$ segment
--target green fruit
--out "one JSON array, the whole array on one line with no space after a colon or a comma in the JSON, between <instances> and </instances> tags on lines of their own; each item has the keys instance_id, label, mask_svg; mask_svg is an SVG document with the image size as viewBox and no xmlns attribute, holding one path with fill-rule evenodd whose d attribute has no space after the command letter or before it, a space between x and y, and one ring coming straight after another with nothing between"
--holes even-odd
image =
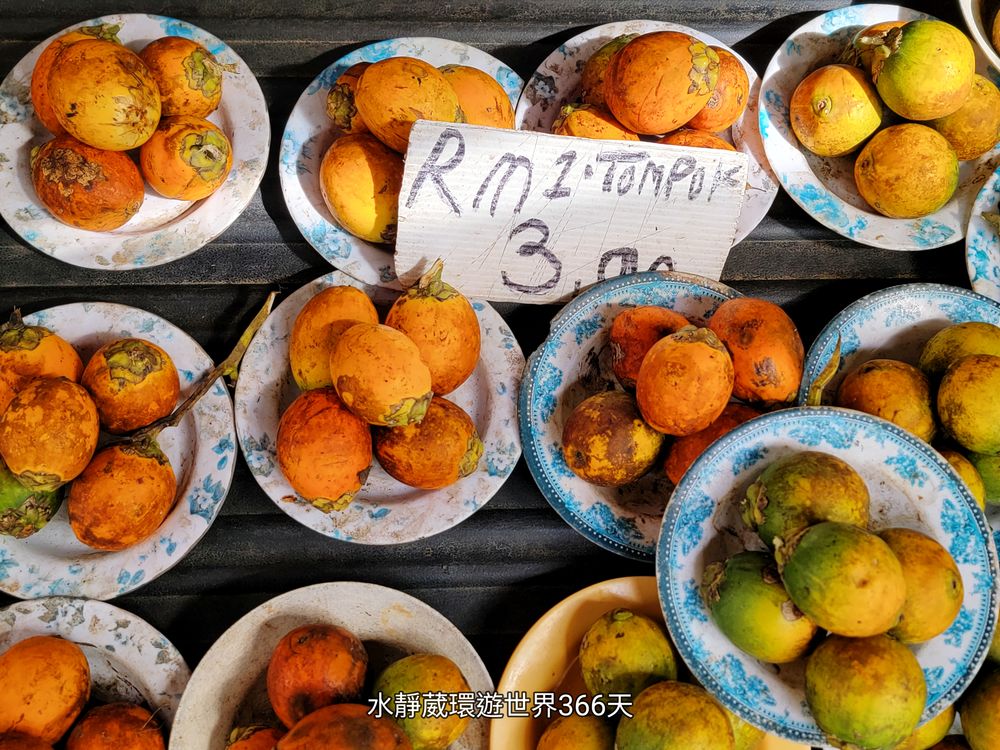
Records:
<instances>
[{"instance_id":1,"label":"green fruit","mask_svg":"<svg viewBox=\"0 0 1000 750\"><path fill-rule=\"evenodd\" d=\"M1000 454L1000 356L981 354L964 357L950 366L942 379L937 396L937 408L939 417L945 430L963 447L972 452L995 456Z\"/></svg>"},{"instance_id":2,"label":"green fruit","mask_svg":"<svg viewBox=\"0 0 1000 750\"><path fill-rule=\"evenodd\" d=\"M779 664L795 661L805 653L816 631L816 626L792 603L781 581L777 568L769 555L762 552L742 552L730 558L724 563L714 563L706 567L702 585L702 594L707 606L720 629L737 647L761 661Z\"/></svg>"},{"instance_id":3,"label":"green fruit","mask_svg":"<svg viewBox=\"0 0 1000 750\"><path fill-rule=\"evenodd\" d=\"M815 451L807 451L789 455L772 462L749 488L740 505L741 516L750 529L756 531L767 546L774 549L776 540L783 540L812 524L823 521L834 521L866 527L869 519L869 493L864 481L850 465L835 456Z\"/></svg>"},{"instance_id":4,"label":"green fruit","mask_svg":"<svg viewBox=\"0 0 1000 750\"><path fill-rule=\"evenodd\" d=\"M408 712L396 712L394 697L400 693L441 693L448 694L467 693L471 690L459 668L448 657L431 654L414 654L392 663L381 673L374 683L373 692L387 698L393 714L404 713L396 721L412 743L413 750L444 750L461 736L470 721L469 717L445 711L443 717L436 717L424 707L425 695L420 695L421 710L410 716Z\"/></svg>"},{"instance_id":5,"label":"green fruit","mask_svg":"<svg viewBox=\"0 0 1000 750\"><path fill-rule=\"evenodd\" d=\"M590 715L573 714L558 718L549 725L538 742L536 750L614 750L614 733L608 723L601 719Z\"/></svg>"},{"instance_id":6,"label":"green fruit","mask_svg":"<svg viewBox=\"0 0 1000 750\"><path fill-rule=\"evenodd\" d=\"M62 488L49 491L24 487L9 470L4 462L0 458L0 535L6 535L18 538L25 538L42 529L58 510L62 500Z\"/></svg>"},{"instance_id":7,"label":"green fruit","mask_svg":"<svg viewBox=\"0 0 1000 750\"><path fill-rule=\"evenodd\" d=\"M975 468L981 478L984 488L984 498L986 503L990 505L1000 505L1000 456L990 456L973 453L968 455L969 460Z\"/></svg>"},{"instance_id":8,"label":"green fruit","mask_svg":"<svg viewBox=\"0 0 1000 750\"><path fill-rule=\"evenodd\" d=\"M995 750L1000 747L1000 671L986 669L985 674L981 674L962 698L959 707L959 711L963 732L972 750Z\"/></svg>"},{"instance_id":9,"label":"green fruit","mask_svg":"<svg viewBox=\"0 0 1000 750\"><path fill-rule=\"evenodd\" d=\"M898 623L889 631L889 635L904 643L920 643L935 637L948 629L960 612L964 596L964 588L960 572L953 558L945 548L932 538L910 529L892 528L881 531L879 535L888 545L900 563L906 585L906 600Z\"/></svg>"},{"instance_id":10,"label":"green fruit","mask_svg":"<svg viewBox=\"0 0 1000 750\"><path fill-rule=\"evenodd\" d=\"M834 635L827 638L807 659L805 675L805 693L807 703L818 725L827 736L841 747L857 748L861 750L882 750L893 747L911 735L919 723L926 702L926 684L920 664L908 647L884 635L867 638L847 638Z\"/></svg>"},{"instance_id":11,"label":"green fruit","mask_svg":"<svg viewBox=\"0 0 1000 750\"><path fill-rule=\"evenodd\" d=\"M616 609L605 614L590 627L580 645L579 660L584 682L591 696L623 694L633 698L649 686L663 680L675 680L677 676L677 659L673 648L660 625L649 618L626 609Z\"/></svg>"},{"instance_id":12,"label":"green fruit","mask_svg":"<svg viewBox=\"0 0 1000 750\"><path fill-rule=\"evenodd\" d=\"M616 750L735 750L735 743L731 726L720 704L703 689L693 685L671 681L656 683L640 693L630 710L632 717L621 718L616 734Z\"/></svg>"},{"instance_id":13,"label":"green fruit","mask_svg":"<svg viewBox=\"0 0 1000 750\"><path fill-rule=\"evenodd\" d=\"M822 522L799 533L776 551L781 576L790 597L797 607L818 626L839 635L861 638L885 633L898 622L906 599L906 583L900 563L888 545L879 537L853 525L833 522Z\"/></svg>"},{"instance_id":14,"label":"green fruit","mask_svg":"<svg viewBox=\"0 0 1000 750\"><path fill-rule=\"evenodd\" d=\"M982 476L971 461L959 452L946 449L939 451L952 467L963 481L981 509L985 510L986 494L986 488Z\"/></svg>"},{"instance_id":15,"label":"green fruit","mask_svg":"<svg viewBox=\"0 0 1000 750\"><path fill-rule=\"evenodd\" d=\"M887 33L884 48L877 51L872 71L878 92L887 106L903 118L918 121L930 120L947 116L959 109L971 93L976 65L974 48L966 35L956 27L943 21L931 20L916 20Z\"/></svg>"},{"instance_id":16,"label":"green fruit","mask_svg":"<svg viewBox=\"0 0 1000 750\"><path fill-rule=\"evenodd\" d=\"M729 720L734 736L734 750L756 750L764 740L765 736L765 731L745 721L734 713L722 706L724 712Z\"/></svg>"},{"instance_id":17,"label":"green fruit","mask_svg":"<svg viewBox=\"0 0 1000 750\"><path fill-rule=\"evenodd\" d=\"M918 364L919 368L930 378L936 381L943 375L950 365L966 356L974 354L991 354L1000 356L1000 327L984 322L966 322L949 326L939 331L927 341L921 352Z\"/></svg>"},{"instance_id":18,"label":"green fruit","mask_svg":"<svg viewBox=\"0 0 1000 750\"><path fill-rule=\"evenodd\" d=\"M954 706L949 706L935 717L918 728L905 740L900 744L893 748L893 750L929 750L944 738L950 730L954 722L956 711Z\"/></svg>"}]
</instances>

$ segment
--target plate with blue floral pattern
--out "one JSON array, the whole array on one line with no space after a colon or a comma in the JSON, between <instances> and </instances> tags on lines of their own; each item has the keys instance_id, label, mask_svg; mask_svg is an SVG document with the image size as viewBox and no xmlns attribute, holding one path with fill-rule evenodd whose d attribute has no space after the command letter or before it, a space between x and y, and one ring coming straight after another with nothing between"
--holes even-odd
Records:
<instances>
[{"instance_id":1,"label":"plate with blue floral pattern","mask_svg":"<svg viewBox=\"0 0 1000 750\"><path fill-rule=\"evenodd\" d=\"M562 107L579 100L582 71L587 59L602 46L620 35L650 33L660 31L676 31L688 34L707 44L724 48L738 59L747 73L750 85L746 110L730 129L716 135L730 142L748 157L747 187L733 245L744 240L766 215L778 192L777 179L768 164L757 125L757 111L760 80L752 66L730 47L714 37L686 26L655 20L632 20L609 23L591 28L559 45L539 66L529 79L517 103L515 114L516 128L549 133Z\"/></svg>"},{"instance_id":2,"label":"plate with blue floral pattern","mask_svg":"<svg viewBox=\"0 0 1000 750\"><path fill-rule=\"evenodd\" d=\"M966 240L966 261L970 280L973 290L991 299L1000 301L1000 166L981 189L972 208Z\"/></svg>"},{"instance_id":3,"label":"plate with blue floral pattern","mask_svg":"<svg viewBox=\"0 0 1000 750\"><path fill-rule=\"evenodd\" d=\"M959 186L951 200L939 211L917 219L892 219L874 211L860 195L854 182L853 171L856 154L835 158L818 157L802 147L791 129L788 106L795 88L812 71L824 65L836 62L856 32L871 24L883 21L924 19L930 16L900 6L883 4L862 4L833 10L816 17L799 28L777 49L764 75L760 94L759 126L768 160L786 191L811 216L826 227L847 238L866 245L893 250L908 251L930 249L959 241L965 233L970 209L977 192L1000 162L1000 146L975 160L960 162ZM989 65L981 52L977 51L977 71L985 75Z\"/></svg>"},{"instance_id":4,"label":"plate with blue floral pattern","mask_svg":"<svg viewBox=\"0 0 1000 750\"><path fill-rule=\"evenodd\" d=\"M183 657L167 638L141 618L125 610L102 601L65 597L45 597L38 599L14 603L0 610L0 654L19 642L35 636L57 637L78 644L87 659L91 675L91 695L102 703L121 701L145 705L169 731L191 672Z\"/></svg>"},{"instance_id":5,"label":"plate with blue floral pattern","mask_svg":"<svg viewBox=\"0 0 1000 750\"><path fill-rule=\"evenodd\" d=\"M163 16L142 14L117 14L91 19L58 32L33 48L0 83L0 214L20 237L47 255L73 265L104 270L121 270L155 266L185 257L216 238L240 216L256 192L265 171L270 140L270 125L264 96L254 74L232 48L213 35L187 22ZM194 202L163 198L147 185L142 207L124 226L109 232L93 232L71 227L55 219L39 201L31 184L29 162L31 149L53 138L33 113L30 94L30 79L36 60L53 39L79 27L101 24L119 24L118 39L136 53L151 41L167 35L193 39L207 48L221 64L233 66L233 72L225 72L220 107L207 118L221 128L232 144L232 169L226 181L210 197Z\"/></svg>"},{"instance_id":6,"label":"plate with blue floral pattern","mask_svg":"<svg viewBox=\"0 0 1000 750\"><path fill-rule=\"evenodd\" d=\"M65 502L45 527L24 539L0 536L0 591L25 599L57 595L107 600L131 592L172 568L192 549L213 523L229 490L236 462L236 443L232 402L221 377L176 427L167 428L156 438L170 461L177 480L177 497L173 508L155 534L126 549L114 552L94 550L77 540L70 527ZM172 358L180 377L180 401L188 396L215 365L198 343L185 332L159 316L140 309L107 302L86 302L62 305L24 316L25 324L46 326L72 344L85 364L100 346L123 337L136 337L148 340L163 348Z\"/></svg>"},{"instance_id":7,"label":"plate with blue floral pattern","mask_svg":"<svg viewBox=\"0 0 1000 750\"><path fill-rule=\"evenodd\" d=\"M948 550L958 566L965 587L962 607L951 627L940 636L911 648L924 670L928 696L922 720L930 719L954 703L969 685L985 658L997 623L997 550L983 513L950 465L930 446L888 422L856 411L829 407L798 407L774 412L741 425L709 447L679 483L665 515L657 549L657 576L661 602L674 643L695 677L731 711L768 732L802 744L826 746L827 741L807 708L804 693L804 659L780 668L760 662L735 647L715 625L698 590L706 566L749 548L763 549L762 543L742 525L737 504L750 484L773 460L805 450L823 451L847 461L864 479L871 497L871 530L876 532L889 527L907 527L931 536Z\"/></svg>"},{"instance_id":8,"label":"plate with blue floral pattern","mask_svg":"<svg viewBox=\"0 0 1000 750\"><path fill-rule=\"evenodd\" d=\"M666 272L646 272L613 278L598 284L574 299L552 320L549 336L530 358L518 401L521 438L529 470L546 500L571 527L594 543L626 557L652 562L663 513L673 487L658 465L636 482L621 488L603 487L586 482L571 471L562 454L562 434L565 421L576 406L587 397L606 390L620 389L612 370L609 330L614 317L624 309L641 305L659 305L673 309L697 324L703 324L725 300L740 296L734 289L697 275Z\"/></svg>"},{"instance_id":9,"label":"plate with blue floral pattern","mask_svg":"<svg viewBox=\"0 0 1000 750\"><path fill-rule=\"evenodd\" d=\"M335 139L335 128L326 113L326 98L337 79L352 65L362 62L375 62L398 56L415 57L436 66L460 64L478 68L494 77L515 105L524 82L511 68L487 53L460 42L431 37L392 38L374 43L351 52L324 69L309 85L298 100L287 122L280 146L279 173L284 198L292 219L306 240L334 267L369 285L402 289L396 276L392 246L372 243L353 236L338 225L326 206L320 189L319 172L323 155Z\"/></svg>"},{"instance_id":10,"label":"plate with blue floral pattern","mask_svg":"<svg viewBox=\"0 0 1000 750\"><path fill-rule=\"evenodd\" d=\"M420 490L402 484L388 475L374 458L365 484L344 510L325 513L297 494L282 474L277 461L277 433L281 415L301 393L293 379L288 354L288 340L297 314L316 293L331 286L348 285L363 289L383 315L400 292L360 282L341 271L335 271L299 288L279 305L256 334L244 358L236 390L236 428L245 459L260 487L282 511L312 530L341 541L378 545L415 541L445 531L471 516L491 499L507 479L522 453L517 427L516 398L524 364L523 354L507 324L487 301L470 300L481 324L481 358L467 381L445 397L465 410L473 421L484 444L483 456L474 472L451 485L437 490Z\"/></svg>"}]
</instances>

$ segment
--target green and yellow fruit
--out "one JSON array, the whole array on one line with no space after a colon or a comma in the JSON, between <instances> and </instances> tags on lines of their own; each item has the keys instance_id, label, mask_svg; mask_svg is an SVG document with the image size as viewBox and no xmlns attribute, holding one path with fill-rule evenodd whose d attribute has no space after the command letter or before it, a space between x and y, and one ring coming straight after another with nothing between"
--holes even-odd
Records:
<instances>
[{"instance_id":1,"label":"green and yellow fruit","mask_svg":"<svg viewBox=\"0 0 1000 750\"><path fill-rule=\"evenodd\" d=\"M991 456L973 453L968 456L969 460L975 468L983 482L985 504L990 505L1000 505L1000 456Z\"/></svg>"},{"instance_id":2,"label":"green and yellow fruit","mask_svg":"<svg viewBox=\"0 0 1000 750\"><path fill-rule=\"evenodd\" d=\"M918 728L903 742L896 746L891 750L928 750L944 739L954 723L956 712L955 706L950 706L935 717Z\"/></svg>"},{"instance_id":3,"label":"green and yellow fruit","mask_svg":"<svg viewBox=\"0 0 1000 750\"><path fill-rule=\"evenodd\" d=\"M852 66L835 64L822 67L811 73L798 84L791 98L789 113L792 129L801 144L811 152L824 157L843 156L854 151L881 126L883 114L882 105L875 90L863 72Z\"/></svg>"},{"instance_id":4,"label":"green and yellow fruit","mask_svg":"<svg viewBox=\"0 0 1000 750\"><path fill-rule=\"evenodd\" d=\"M461 737L472 718L454 713L441 717L428 716L429 712L423 710L424 695L428 693L442 693L446 695L471 692L470 688L458 666L445 656L430 654L414 654L392 663L379 676L374 683L373 692L387 698L390 706L395 706L394 697L400 693L421 693L421 710L414 716L405 716L396 720L411 742L414 750L443 750Z\"/></svg>"},{"instance_id":5,"label":"green and yellow fruit","mask_svg":"<svg viewBox=\"0 0 1000 750\"><path fill-rule=\"evenodd\" d=\"M718 82L707 104L686 125L698 130L716 133L727 130L741 117L746 109L749 97L749 78L742 62L732 53L723 47L710 47L719 57L720 69Z\"/></svg>"},{"instance_id":6,"label":"green and yellow fruit","mask_svg":"<svg viewBox=\"0 0 1000 750\"><path fill-rule=\"evenodd\" d=\"M977 354L991 354L1000 357L1000 327L990 323L973 321L960 323L945 327L932 336L925 344L921 351L918 366L933 382L937 383L951 365L966 356Z\"/></svg>"},{"instance_id":7,"label":"green and yellow fruit","mask_svg":"<svg viewBox=\"0 0 1000 750\"><path fill-rule=\"evenodd\" d=\"M957 451L944 449L939 451L952 467L963 481L981 509L985 510L986 496L986 488L983 479L975 465L967 458Z\"/></svg>"},{"instance_id":8,"label":"green and yellow fruit","mask_svg":"<svg viewBox=\"0 0 1000 750\"><path fill-rule=\"evenodd\" d=\"M983 675L979 677L961 699L959 710L963 732L972 750L994 750L1000 746L1000 671L988 668Z\"/></svg>"},{"instance_id":9,"label":"green and yellow fruit","mask_svg":"<svg viewBox=\"0 0 1000 750\"><path fill-rule=\"evenodd\" d=\"M864 480L850 465L835 456L817 451L804 451L786 456L771 462L748 490L740 505L741 515L748 528L755 531L769 548L774 549L777 540L786 540L799 531L817 522L833 521L866 527L869 519L869 493Z\"/></svg>"},{"instance_id":10,"label":"green and yellow fruit","mask_svg":"<svg viewBox=\"0 0 1000 750\"><path fill-rule=\"evenodd\" d=\"M735 714L722 706L723 710L730 722L734 737L734 750L757 750L765 739L766 733L761 729L745 721Z\"/></svg>"},{"instance_id":11,"label":"green and yellow fruit","mask_svg":"<svg viewBox=\"0 0 1000 750\"><path fill-rule=\"evenodd\" d=\"M887 128L879 132L867 143L855 162L854 177L859 193L877 211L891 218L917 218L936 212L948 203L957 189L959 176L958 158L946 138L932 128L916 123L906 123Z\"/></svg>"},{"instance_id":12,"label":"green and yellow fruit","mask_svg":"<svg viewBox=\"0 0 1000 750\"><path fill-rule=\"evenodd\" d=\"M903 643L918 643L929 640L946 631L958 615L962 605L964 593L962 578L955 561L945 548L932 538L913 530L902 528L892 528L881 531L879 537L887 543L901 565L906 585L906 600L898 623L889 631L890 635Z\"/></svg>"},{"instance_id":13,"label":"green and yellow fruit","mask_svg":"<svg viewBox=\"0 0 1000 750\"><path fill-rule=\"evenodd\" d=\"M185 115L162 118L153 134L140 148L140 163L144 177L152 188L163 197L194 202L206 198L223 185L230 175L233 156L232 145L223 130L206 119Z\"/></svg>"},{"instance_id":14,"label":"green and yellow fruit","mask_svg":"<svg viewBox=\"0 0 1000 750\"><path fill-rule=\"evenodd\" d=\"M62 501L62 490L42 490L24 487L0 459L0 534L20 538L25 538L42 529L57 511Z\"/></svg>"},{"instance_id":15,"label":"green and yellow fruit","mask_svg":"<svg viewBox=\"0 0 1000 750\"><path fill-rule=\"evenodd\" d=\"M817 627L792 602L782 583L774 562L767 553L749 551L740 553L721 563L713 563L706 567L702 582L702 595L713 618L720 629L737 647L759 660L770 663L781 664L794 661L806 653Z\"/></svg>"},{"instance_id":16,"label":"green and yellow fruit","mask_svg":"<svg viewBox=\"0 0 1000 750\"><path fill-rule=\"evenodd\" d=\"M885 633L897 625L906 601L907 587L901 564L887 544L877 536L851 524L824 522L803 530L778 547L776 554L782 579L793 603L819 627L839 635L862 638Z\"/></svg>"},{"instance_id":17,"label":"green and yellow fruit","mask_svg":"<svg viewBox=\"0 0 1000 750\"><path fill-rule=\"evenodd\" d=\"M205 118L218 107L221 100L224 74L228 68L219 64L211 52L201 44L191 39L175 36L168 36L154 40L144 47L139 54L157 84L161 99L161 112L164 117L182 115Z\"/></svg>"},{"instance_id":18,"label":"green and yellow fruit","mask_svg":"<svg viewBox=\"0 0 1000 750\"><path fill-rule=\"evenodd\" d=\"M945 117L933 121L934 128L945 136L955 151L960 161L975 159L992 149L1000 139L1000 91L991 81L978 74L974 78L972 92L964 104L955 112Z\"/></svg>"},{"instance_id":19,"label":"green and yellow fruit","mask_svg":"<svg viewBox=\"0 0 1000 750\"><path fill-rule=\"evenodd\" d=\"M562 435L562 452L567 465L577 476L593 484L616 487L631 483L646 473L655 463L665 438L645 422L633 398L622 391L606 391L587 398L576 407L565 422Z\"/></svg>"},{"instance_id":20,"label":"green and yellow fruit","mask_svg":"<svg viewBox=\"0 0 1000 750\"><path fill-rule=\"evenodd\" d=\"M888 359L875 359L865 362L847 374L841 382L837 394L836 403L840 406L864 412L890 421L927 442L933 439L936 428L930 386L927 378L922 371L902 361Z\"/></svg>"},{"instance_id":21,"label":"green and yellow fruit","mask_svg":"<svg viewBox=\"0 0 1000 750\"><path fill-rule=\"evenodd\" d=\"M703 689L697 686L673 681L655 683L638 695L630 710L632 717L622 717L616 732L616 750L734 750L735 744L732 728L720 704Z\"/></svg>"},{"instance_id":22,"label":"green and yellow fruit","mask_svg":"<svg viewBox=\"0 0 1000 750\"><path fill-rule=\"evenodd\" d=\"M842 747L876 750L891 748L911 735L919 723L926 701L926 684L920 664L908 647L884 635L862 638L848 638L831 634L807 659L805 675L805 693L807 703L818 725L828 737Z\"/></svg>"},{"instance_id":23,"label":"green and yellow fruit","mask_svg":"<svg viewBox=\"0 0 1000 750\"><path fill-rule=\"evenodd\" d=\"M650 686L663 680L675 680L677 676L677 659L673 648L660 625L649 618L626 609L616 609L606 613L589 628L580 645L579 659L585 685L592 696L616 694L626 694L633 698Z\"/></svg>"},{"instance_id":24,"label":"green and yellow fruit","mask_svg":"<svg viewBox=\"0 0 1000 750\"><path fill-rule=\"evenodd\" d=\"M968 356L954 363L946 372L939 387L937 397L937 412L945 431L965 449L976 453L996 456L1000 454L1000 356L984 354Z\"/></svg>"},{"instance_id":25,"label":"green and yellow fruit","mask_svg":"<svg viewBox=\"0 0 1000 750\"><path fill-rule=\"evenodd\" d=\"M569 714L555 719L546 729L539 740L536 750L614 750L614 731L606 721L592 715Z\"/></svg>"},{"instance_id":26,"label":"green and yellow fruit","mask_svg":"<svg viewBox=\"0 0 1000 750\"><path fill-rule=\"evenodd\" d=\"M589 57L582 71L580 84L582 101L587 104L606 106L606 101L604 93L605 80L612 56L639 35L633 33L620 35L603 45Z\"/></svg>"}]
</instances>

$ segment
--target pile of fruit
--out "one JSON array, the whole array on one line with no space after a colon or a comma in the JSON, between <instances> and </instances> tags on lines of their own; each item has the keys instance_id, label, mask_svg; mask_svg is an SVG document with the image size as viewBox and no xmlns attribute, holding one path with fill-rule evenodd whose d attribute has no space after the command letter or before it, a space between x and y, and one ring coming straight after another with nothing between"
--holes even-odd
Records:
<instances>
[{"instance_id":1,"label":"pile of fruit","mask_svg":"<svg viewBox=\"0 0 1000 750\"><path fill-rule=\"evenodd\" d=\"M537 744L537 750L648 750L652 748L709 748L721 750L754 750L764 738L764 732L743 721L725 708L700 686L678 680L678 660L675 650L660 624L639 613L620 608L606 613L588 629L579 647L579 667L593 709L557 718L548 726ZM623 709L619 715L616 705Z\"/></svg>"},{"instance_id":2,"label":"pile of fruit","mask_svg":"<svg viewBox=\"0 0 1000 750\"><path fill-rule=\"evenodd\" d=\"M614 318L610 332L614 374L625 391L608 391L594 395L577 405L564 424L561 449L567 465L580 478L597 485L618 487L632 483L660 464L669 479L676 485L692 463L712 442L765 409L787 405L795 400L802 378L804 349L795 325L779 306L764 300L742 297L723 302L704 327L696 327L680 314L662 306L640 306L624 310ZM669 435L675 438L660 458ZM730 400L734 397L757 408Z\"/></svg>"},{"instance_id":3,"label":"pile of fruit","mask_svg":"<svg viewBox=\"0 0 1000 750\"><path fill-rule=\"evenodd\" d=\"M137 441L118 439L97 450L101 428L114 437L148 426L173 412L179 396L179 375L168 353L151 342L134 338L117 339L99 348L85 366L72 344L43 326L25 325L17 313L0 331L0 534L24 538L42 529L59 508L65 486L69 521L76 538L92 548L111 551L123 549L146 539L157 530L173 506L178 488L172 466L152 435Z\"/></svg>"},{"instance_id":4,"label":"pile of fruit","mask_svg":"<svg viewBox=\"0 0 1000 750\"><path fill-rule=\"evenodd\" d=\"M471 694L471 689L458 666L446 656L426 653L409 655L389 664L371 683L371 705L362 702L370 658L363 642L346 628L327 624L312 624L293 629L278 642L269 661L266 674L267 698L277 722L232 728L226 750L313 750L317 748L364 748L391 750L444 750L462 736L472 719L448 708L448 703L459 694ZM431 707L429 695L437 696L445 702L440 711ZM418 704L408 708L411 697Z\"/></svg>"},{"instance_id":5,"label":"pile of fruit","mask_svg":"<svg viewBox=\"0 0 1000 750\"><path fill-rule=\"evenodd\" d=\"M33 636L17 643L0 655L0 750L50 750L62 739L67 750L165 750L166 745L158 721L146 707L132 703L118 702L99 705L87 704L91 697L91 677L89 665L83 652L75 643L54 636Z\"/></svg>"},{"instance_id":6,"label":"pile of fruit","mask_svg":"<svg viewBox=\"0 0 1000 750\"><path fill-rule=\"evenodd\" d=\"M163 197L189 201L205 198L225 182L232 165L232 147L224 131L206 119L219 105L225 69L204 46L183 37L163 37L150 42L137 54L123 45L116 36L120 26L102 25L79 28L52 41L37 59L31 78L31 99L37 117L55 138L31 150L31 179L38 198L57 219L77 228L105 232L122 226L138 212L144 199L144 180ZM126 152L136 148L139 167Z\"/></svg>"},{"instance_id":7,"label":"pile of fruit","mask_svg":"<svg viewBox=\"0 0 1000 750\"><path fill-rule=\"evenodd\" d=\"M324 512L344 509L365 483L374 453L371 427L375 425L374 452L384 470L395 479L414 488L431 489L443 488L476 471L484 449L474 423L461 407L444 398L469 378L480 359L480 329L477 315L468 299L441 279L443 265L439 260L417 283L397 299L380 325L377 309L363 291L351 286L334 286L321 291L304 306L296 318L289 339L289 359L294 380L302 392L281 416L277 439L279 469L298 494Z\"/></svg>"},{"instance_id":8,"label":"pile of fruit","mask_svg":"<svg viewBox=\"0 0 1000 750\"><path fill-rule=\"evenodd\" d=\"M749 78L741 62L727 49L708 45L685 33L676 31L661 31L641 34L620 35L604 45L587 60L582 71L580 101L563 107L553 125L553 133L587 138L639 141L641 136L661 136L657 142L675 145L734 150L733 146L715 134L727 131L743 114L749 97Z\"/></svg>"},{"instance_id":9,"label":"pile of fruit","mask_svg":"<svg viewBox=\"0 0 1000 750\"><path fill-rule=\"evenodd\" d=\"M419 119L513 129L514 115L508 95L493 77L474 67L457 64L444 65L438 68L418 58L398 56L372 63L361 62L351 66L337 80L328 93L326 111L334 126L336 138L323 157L319 177L324 202L338 224L350 234L373 243L394 243L404 158L413 122Z\"/></svg>"},{"instance_id":10,"label":"pile of fruit","mask_svg":"<svg viewBox=\"0 0 1000 750\"><path fill-rule=\"evenodd\" d=\"M805 699L818 725L833 742L869 749L904 747L927 748L946 734L955 716L953 707L918 731L923 745L912 739L925 707L926 687L923 670L908 644L921 644L945 632L959 615L964 597L963 580L948 550L928 535L906 528L888 528L876 534L869 531L869 491L862 477L845 461L823 452L807 451L790 454L770 463L747 490L739 508L744 522L763 541L767 551L745 551L705 568L701 593L716 625L738 648L764 663L785 664L805 658Z\"/></svg>"},{"instance_id":11,"label":"pile of fruit","mask_svg":"<svg viewBox=\"0 0 1000 750\"><path fill-rule=\"evenodd\" d=\"M963 479L980 506L985 508L985 503L1000 504L1000 327L984 322L966 322L946 327L929 339L922 348L917 366L899 360L883 358L868 360L846 374L836 391L835 404L881 417L892 422L927 442L933 441Z\"/></svg>"},{"instance_id":12,"label":"pile of fruit","mask_svg":"<svg viewBox=\"0 0 1000 750\"><path fill-rule=\"evenodd\" d=\"M802 146L820 157L842 157L861 149L855 161L853 175L858 192L876 211L891 218L916 218L936 212L950 201L959 184L959 161L975 159L994 148L1000 138L1000 91L992 82L975 72L976 62L972 41L956 27L938 20L884 21L857 32L842 56L842 62L817 68L799 83L791 98L789 109L791 127Z\"/></svg>"}]
</instances>

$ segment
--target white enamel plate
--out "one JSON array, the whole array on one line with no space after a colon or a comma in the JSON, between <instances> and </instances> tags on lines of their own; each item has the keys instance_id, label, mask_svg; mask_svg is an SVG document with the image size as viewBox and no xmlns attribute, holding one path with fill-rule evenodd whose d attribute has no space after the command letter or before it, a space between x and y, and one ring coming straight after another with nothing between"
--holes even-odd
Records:
<instances>
[{"instance_id":1,"label":"white enamel plate","mask_svg":"<svg viewBox=\"0 0 1000 750\"><path fill-rule=\"evenodd\" d=\"M0 214L20 237L46 254L76 266L109 270L121 270L160 265L187 256L217 237L238 218L248 204L261 181L266 166L270 137L270 127L265 101L258 82L244 61L225 43L202 29L172 18L142 14L120 14L100 17L66 28L34 47L0 83ZM236 65L236 72L225 74L220 107L207 118L220 127L232 143L233 153L232 171L225 183L206 199L194 202L162 198L147 185L141 211L123 226L111 232L91 232L66 225L55 219L38 200L31 183L29 163L31 149L53 138L51 134L34 115L30 95L30 79L36 60L52 40L76 28L104 23L121 25L117 38L136 53L153 40L167 35L191 38L206 47L220 63Z\"/></svg>"}]
</instances>

